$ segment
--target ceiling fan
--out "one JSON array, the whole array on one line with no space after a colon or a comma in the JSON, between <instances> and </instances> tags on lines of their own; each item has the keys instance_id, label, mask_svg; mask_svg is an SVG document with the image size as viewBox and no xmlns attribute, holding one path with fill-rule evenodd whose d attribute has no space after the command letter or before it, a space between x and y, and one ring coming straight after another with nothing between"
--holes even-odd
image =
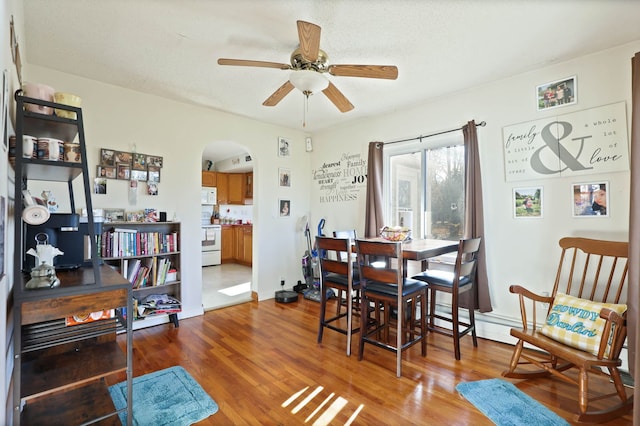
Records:
<instances>
[{"instance_id":1,"label":"ceiling fan","mask_svg":"<svg viewBox=\"0 0 640 426\"><path fill-rule=\"evenodd\" d=\"M294 87L299 89L306 97L320 91L342 112L348 112L354 108L350 101L322 74L327 73L337 77L356 77L390 79L395 80L398 74L397 66L387 65L332 65L327 63L328 58L326 53L319 48L321 28L317 25L304 21L298 20L297 24L299 40L299 47L291 53L290 64L262 61L218 58L218 65L225 65L273 68L293 71L288 80L263 102L263 106L276 106Z\"/></svg>"}]
</instances>

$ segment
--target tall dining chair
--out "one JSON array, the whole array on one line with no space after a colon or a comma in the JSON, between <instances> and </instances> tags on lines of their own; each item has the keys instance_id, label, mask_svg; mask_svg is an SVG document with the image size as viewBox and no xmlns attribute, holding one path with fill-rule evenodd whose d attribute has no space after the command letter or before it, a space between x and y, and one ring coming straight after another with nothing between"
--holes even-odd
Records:
<instances>
[{"instance_id":1,"label":"tall dining chair","mask_svg":"<svg viewBox=\"0 0 640 426\"><path fill-rule=\"evenodd\" d=\"M357 233L355 229L345 230L333 231L333 238L349 238L353 245L357 237ZM346 299L343 299L343 291L339 289L336 289L338 302L336 306L337 309L336 314L340 314L341 309L346 306ZM354 310L359 310L359 292L356 293L352 299L354 306ZM353 271L354 275L354 281L359 281L359 272L357 266L358 265L354 265ZM351 257L354 262L356 261L356 254L352 253ZM341 253L343 261L346 257L346 253Z\"/></svg>"},{"instance_id":2,"label":"tall dining chair","mask_svg":"<svg viewBox=\"0 0 640 426\"><path fill-rule=\"evenodd\" d=\"M352 334L360 329L354 326L353 316L353 301L354 293L359 295L360 286L358 280L354 280L352 253L352 240L348 238L336 238L316 236L316 244L319 254L320 278L320 316L317 342L322 343L323 333L325 328L340 332L347 335L346 350L347 357L351 355L351 346ZM346 292L346 311L341 310L341 299L337 300L338 309L335 315L327 318L327 293L328 289L336 289L339 293ZM346 327L343 325L346 318Z\"/></svg>"},{"instance_id":3,"label":"tall dining chair","mask_svg":"<svg viewBox=\"0 0 640 426\"><path fill-rule=\"evenodd\" d=\"M477 347L474 310L475 302L475 281L477 254L480 248L481 238L460 239L455 263L452 270L427 269L411 278L427 283L430 298L429 303L429 319L427 328L431 331L452 337L454 345L454 352L456 360L460 360L460 338L467 334L471 333L474 347ZM451 295L451 316L441 313L436 313L436 296L437 292L447 293ZM461 320L459 315L460 303L460 296L464 293L469 293L470 303L468 311L469 321ZM448 322L451 326L445 326Z\"/></svg>"},{"instance_id":4,"label":"tall dining chair","mask_svg":"<svg viewBox=\"0 0 640 426\"><path fill-rule=\"evenodd\" d=\"M356 239L356 248L360 275L361 297L361 326L359 344L359 361L364 357L365 342L396 353L396 376L401 377L402 352L420 342L422 356L426 356L426 321L427 285L420 281L405 277L403 270L402 243ZM375 321L369 319L369 305L374 307ZM382 267L374 264L384 258L386 266ZM416 318L416 306L420 306L420 316ZM394 320L391 311L395 309L397 313Z\"/></svg>"}]
</instances>

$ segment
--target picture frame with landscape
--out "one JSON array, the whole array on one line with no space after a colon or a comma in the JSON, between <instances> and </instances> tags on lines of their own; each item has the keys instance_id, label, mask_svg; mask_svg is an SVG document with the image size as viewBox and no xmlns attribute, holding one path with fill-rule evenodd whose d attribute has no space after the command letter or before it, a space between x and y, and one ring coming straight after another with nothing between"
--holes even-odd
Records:
<instances>
[{"instance_id":1,"label":"picture frame with landscape","mask_svg":"<svg viewBox=\"0 0 640 426\"><path fill-rule=\"evenodd\" d=\"M514 218L543 218L543 186L536 186L538 187L513 188L513 195L512 202Z\"/></svg>"}]
</instances>

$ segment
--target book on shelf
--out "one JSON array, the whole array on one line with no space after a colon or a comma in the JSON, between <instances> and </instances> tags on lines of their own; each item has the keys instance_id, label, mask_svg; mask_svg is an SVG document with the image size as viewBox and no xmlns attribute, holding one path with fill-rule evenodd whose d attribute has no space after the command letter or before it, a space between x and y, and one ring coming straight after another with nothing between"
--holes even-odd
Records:
<instances>
[{"instance_id":1,"label":"book on shelf","mask_svg":"<svg viewBox=\"0 0 640 426\"><path fill-rule=\"evenodd\" d=\"M126 276L130 283L134 284L141 266L141 259L131 259L131 260L128 264L127 272L127 276Z\"/></svg>"},{"instance_id":2,"label":"book on shelf","mask_svg":"<svg viewBox=\"0 0 640 426\"><path fill-rule=\"evenodd\" d=\"M138 231L137 229L133 228L121 228L115 227L114 229L113 227L113 232L130 233L137 233Z\"/></svg>"}]
</instances>

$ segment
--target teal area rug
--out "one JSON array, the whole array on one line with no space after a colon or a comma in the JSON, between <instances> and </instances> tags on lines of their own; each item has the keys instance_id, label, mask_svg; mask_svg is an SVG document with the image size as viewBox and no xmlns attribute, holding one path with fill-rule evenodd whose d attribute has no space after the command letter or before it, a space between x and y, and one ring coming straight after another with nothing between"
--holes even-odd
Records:
<instances>
[{"instance_id":1,"label":"teal area rug","mask_svg":"<svg viewBox=\"0 0 640 426\"><path fill-rule=\"evenodd\" d=\"M218 411L218 406L194 379L182 367L177 366L133 378L133 425L141 426L145 425L162 426L187 426L202 420ZM118 410L127 406L127 391L126 382L121 382L108 388L115 406ZM126 411L120 414L120 420L126 425Z\"/></svg>"},{"instance_id":2,"label":"teal area rug","mask_svg":"<svg viewBox=\"0 0 640 426\"><path fill-rule=\"evenodd\" d=\"M505 426L530 425L543 426L570 425L566 421L526 394L521 391L511 383L500 379L490 379L478 381L458 383L456 390L498 426Z\"/></svg>"}]
</instances>

